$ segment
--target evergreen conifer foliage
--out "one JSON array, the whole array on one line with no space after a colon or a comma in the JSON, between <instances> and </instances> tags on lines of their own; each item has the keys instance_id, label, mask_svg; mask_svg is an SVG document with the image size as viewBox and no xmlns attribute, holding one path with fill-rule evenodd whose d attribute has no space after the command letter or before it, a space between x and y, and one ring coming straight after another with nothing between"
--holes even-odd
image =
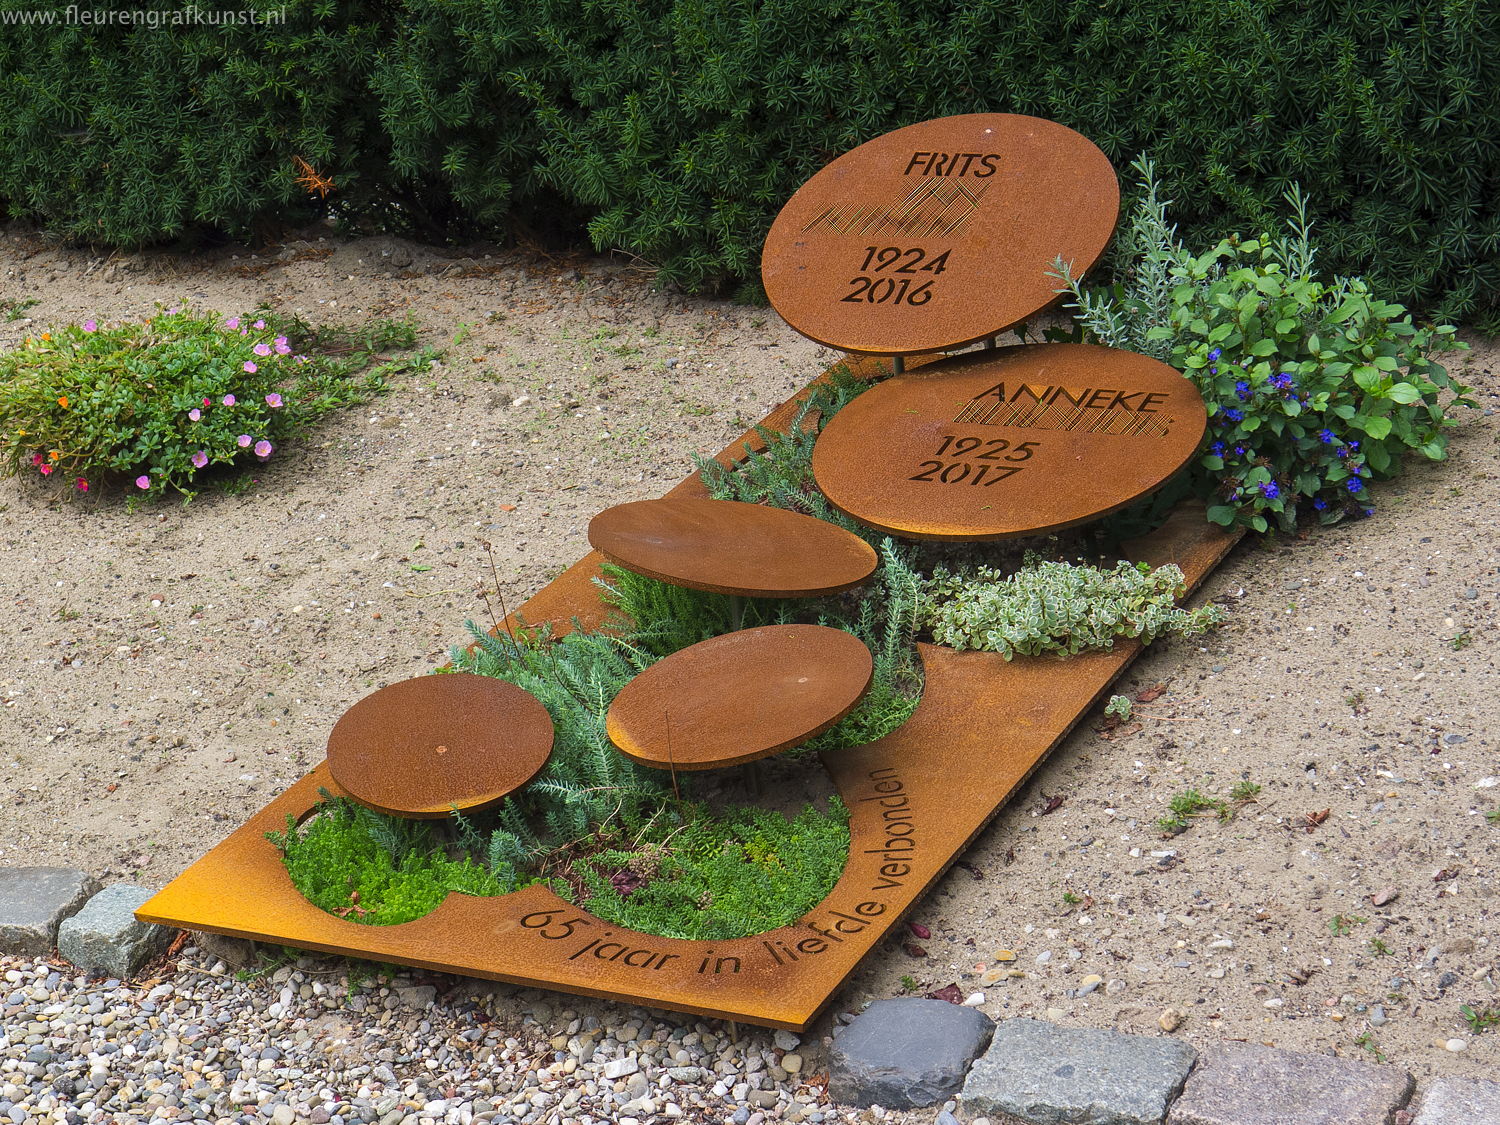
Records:
<instances>
[{"instance_id":1,"label":"evergreen conifer foliage","mask_svg":"<svg viewBox=\"0 0 1500 1125\"><path fill-rule=\"evenodd\" d=\"M365 74L382 38L375 5L287 0L285 23L271 27L244 25L68 25L65 8L2 0L0 30L0 200L12 216L31 217L73 237L98 243L134 246L170 238L198 226L242 234L262 222L315 215L311 194L297 181L299 156L320 173L332 171L342 199L355 208L369 206L368 185L380 185L387 165L376 109L350 94L365 84ZM21 22L22 16L38 12L56 17L51 27ZM164 8L148 14L168 19L177 9Z\"/></svg>"},{"instance_id":2,"label":"evergreen conifer foliage","mask_svg":"<svg viewBox=\"0 0 1500 1125\"><path fill-rule=\"evenodd\" d=\"M661 267L664 279L693 290L755 281L763 237L780 205L818 168L855 145L908 123L960 112L1014 112L1050 118L1090 136L1120 168L1142 153L1152 156L1186 242L1211 244L1230 231L1274 228L1294 183L1313 201L1328 271L1363 276L1393 299L1449 317L1494 306L1500 280L1500 125L1500 13L1479 0L1374 0L1357 6L1277 0L1026 0L835 0L817 5L781 0L415 0L385 5L288 0L286 24L269 27L106 28L0 22L0 197L9 211L103 243L140 245L200 224L238 232L321 205L367 221L453 235L499 232L518 217L583 223L596 246L626 251ZM292 156L300 155L339 185L323 202L296 185ZM0 0L0 15L19 16L26 0Z\"/></svg>"}]
</instances>

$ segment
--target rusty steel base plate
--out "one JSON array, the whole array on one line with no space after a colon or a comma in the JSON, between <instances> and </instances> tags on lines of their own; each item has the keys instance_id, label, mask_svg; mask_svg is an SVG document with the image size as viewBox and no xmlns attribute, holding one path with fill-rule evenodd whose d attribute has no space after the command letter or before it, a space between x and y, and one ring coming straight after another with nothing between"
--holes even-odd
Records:
<instances>
[{"instance_id":1,"label":"rusty steel base plate","mask_svg":"<svg viewBox=\"0 0 1500 1125\"><path fill-rule=\"evenodd\" d=\"M394 926L367 926L319 911L296 890L265 832L283 829L287 815L302 817L317 804L319 787L339 792L324 764L299 781L144 905L136 915L150 922L800 1031L814 1019L865 955L890 932L1141 649L1133 642L1063 660L964 653L923 645L926 690L916 715L891 736L863 747L826 754L822 760L851 813L850 861L832 892L794 925L729 941L691 941L647 935L612 925L536 886L494 899L453 894L425 918ZM1162 529L1129 546L1131 560L1180 565L1191 588L1203 579L1237 539L1206 522L1200 509L1179 511ZM604 617L589 582L601 558L593 552L522 607L531 623L578 614L586 625ZM673 491L678 495L704 495L695 474ZM792 404L785 404L766 419L768 427L785 426ZM855 370L872 374L875 364L855 363Z\"/></svg>"}]
</instances>

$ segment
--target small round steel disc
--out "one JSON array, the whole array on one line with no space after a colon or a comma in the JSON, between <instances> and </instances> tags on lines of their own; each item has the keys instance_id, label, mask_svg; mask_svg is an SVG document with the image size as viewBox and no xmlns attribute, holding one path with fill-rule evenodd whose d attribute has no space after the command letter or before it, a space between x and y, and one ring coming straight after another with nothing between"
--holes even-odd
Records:
<instances>
[{"instance_id":1,"label":"small round steel disc","mask_svg":"<svg viewBox=\"0 0 1500 1125\"><path fill-rule=\"evenodd\" d=\"M970 114L937 119L900 129L858 146L821 169L789 199L772 225L762 254L762 280L772 306L794 329L820 343L851 352L900 355L950 349L993 336L1055 302L1060 282L1048 272L1059 257L1079 276L1097 260L1113 234L1119 207L1118 181L1106 155L1082 134L1045 119L1013 114Z\"/></svg>"},{"instance_id":2,"label":"small round steel disc","mask_svg":"<svg viewBox=\"0 0 1500 1125\"><path fill-rule=\"evenodd\" d=\"M589 523L588 541L611 561L630 570L676 585L731 595L758 597L794 597L823 595L847 589L868 579L877 565L876 553L863 539L833 524L789 510L732 501L670 498L626 503L604 510Z\"/></svg>"},{"instance_id":3,"label":"small round steel disc","mask_svg":"<svg viewBox=\"0 0 1500 1125\"><path fill-rule=\"evenodd\" d=\"M1207 414L1195 386L1174 368L1139 354L1090 345L1044 344L977 352L928 365L866 390L828 423L814 448L813 469L817 485L835 506L866 525L909 539L980 540L1034 534L1072 526L1109 513L1155 490L1189 461L1203 436Z\"/></svg>"},{"instance_id":4,"label":"small round steel disc","mask_svg":"<svg viewBox=\"0 0 1500 1125\"><path fill-rule=\"evenodd\" d=\"M755 628L710 638L654 663L622 689L607 712L607 736L624 754L644 765L662 769L703 770L749 762L805 742L834 725L854 708L872 683L873 657L861 640L846 631L817 625L790 625Z\"/></svg>"},{"instance_id":5,"label":"small round steel disc","mask_svg":"<svg viewBox=\"0 0 1500 1125\"><path fill-rule=\"evenodd\" d=\"M543 705L522 688L488 676L457 673L424 676L391 684L358 701L336 722L328 741L327 760L334 779L354 800L381 813L417 819L447 817L455 806L461 811L480 809L496 803L535 777L549 759L553 742L553 723Z\"/></svg>"}]
</instances>

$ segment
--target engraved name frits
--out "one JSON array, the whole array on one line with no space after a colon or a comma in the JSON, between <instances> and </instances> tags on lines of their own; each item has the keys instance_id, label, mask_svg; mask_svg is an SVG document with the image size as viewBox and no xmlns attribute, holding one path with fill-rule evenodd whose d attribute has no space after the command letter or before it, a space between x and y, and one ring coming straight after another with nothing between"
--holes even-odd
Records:
<instances>
[{"instance_id":1,"label":"engraved name frits","mask_svg":"<svg viewBox=\"0 0 1500 1125\"><path fill-rule=\"evenodd\" d=\"M1167 436L1175 418L1159 414L1158 406L1170 396L1164 392L1126 391L1116 389L1018 383L1009 389L1003 381L971 399L952 420L956 423L1036 429L1072 431L1113 436Z\"/></svg>"},{"instance_id":2,"label":"engraved name frits","mask_svg":"<svg viewBox=\"0 0 1500 1125\"><path fill-rule=\"evenodd\" d=\"M989 185L977 186L941 179L931 179L918 184L893 203L870 206L847 203L825 208L803 226L804 233L823 229L839 235L868 236L890 231L920 237L947 237L959 231L977 211Z\"/></svg>"},{"instance_id":3,"label":"engraved name frits","mask_svg":"<svg viewBox=\"0 0 1500 1125\"><path fill-rule=\"evenodd\" d=\"M1002 158L996 153L956 152L952 153L916 151L911 156L902 175L941 176L961 177L968 175L979 179L988 178L996 173L995 164Z\"/></svg>"}]
</instances>

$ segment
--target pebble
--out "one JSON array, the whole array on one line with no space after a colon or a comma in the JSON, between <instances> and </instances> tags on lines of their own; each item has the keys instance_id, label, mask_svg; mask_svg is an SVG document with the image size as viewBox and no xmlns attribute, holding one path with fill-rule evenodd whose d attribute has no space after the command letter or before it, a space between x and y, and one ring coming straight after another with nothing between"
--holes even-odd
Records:
<instances>
[{"instance_id":1,"label":"pebble","mask_svg":"<svg viewBox=\"0 0 1500 1125\"><path fill-rule=\"evenodd\" d=\"M0 1124L167 1120L274 1125L489 1125L490 1121L540 1125L554 1121L610 1123L665 1121L834 1125L855 1119L828 1101L822 1085L801 1080L823 1063L796 1033L742 1027L732 1043L718 1023L450 978L435 988L430 974L399 974L391 981L350 985L342 961L309 956L257 979L242 981L190 944L178 956L178 972L145 988L115 979L95 980L41 961L0 956L0 1061Z\"/></svg>"},{"instance_id":2,"label":"pebble","mask_svg":"<svg viewBox=\"0 0 1500 1125\"><path fill-rule=\"evenodd\" d=\"M1444 1046L1447 1051L1455 1053L1466 1051L1468 1047L1468 1042L1460 1038L1450 1038L1445 1042Z\"/></svg>"},{"instance_id":3,"label":"pebble","mask_svg":"<svg viewBox=\"0 0 1500 1125\"><path fill-rule=\"evenodd\" d=\"M1163 1032L1170 1033L1176 1030L1184 1022L1185 1014L1179 1009L1172 1006L1163 1010L1158 1017L1158 1025Z\"/></svg>"}]
</instances>

